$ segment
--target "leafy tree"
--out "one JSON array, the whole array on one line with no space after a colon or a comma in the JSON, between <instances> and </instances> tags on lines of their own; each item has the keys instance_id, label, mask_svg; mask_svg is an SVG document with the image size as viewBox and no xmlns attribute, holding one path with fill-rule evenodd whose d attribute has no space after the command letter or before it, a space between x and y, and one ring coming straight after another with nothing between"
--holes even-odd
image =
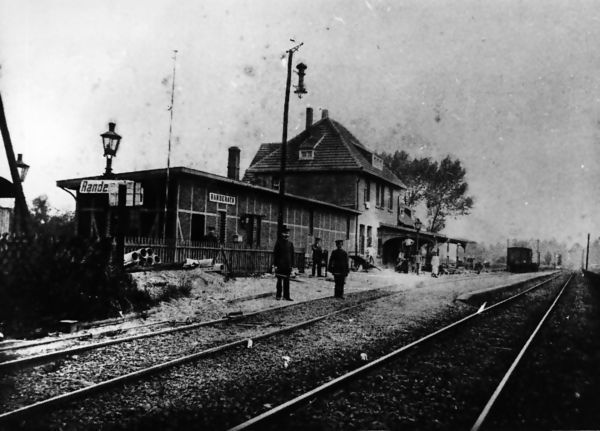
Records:
<instances>
[{"instance_id":1,"label":"leafy tree","mask_svg":"<svg viewBox=\"0 0 600 431\"><path fill-rule=\"evenodd\" d=\"M406 184L407 190L404 196L404 203L410 207L414 207L424 200L429 184L437 169L437 164L428 158L416 159L411 159L408 153L404 151L397 151L393 154L382 153L382 157L391 170Z\"/></svg>"},{"instance_id":2,"label":"leafy tree","mask_svg":"<svg viewBox=\"0 0 600 431\"><path fill-rule=\"evenodd\" d=\"M550 265L552 262L553 257L551 252L549 251L548 250L544 256L544 262L546 265Z\"/></svg>"},{"instance_id":3,"label":"leafy tree","mask_svg":"<svg viewBox=\"0 0 600 431\"><path fill-rule=\"evenodd\" d=\"M50 206L47 195L41 195L33 199L31 211L32 232L36 233L58 237L71 236L75 235L75 217L73 212L62 212L53 210Z\"/></svg>"},{"instance_id":4,"label":"leafy tree","mask_svg":"<svg viewBox=\"0 0 600 431\"><path fill-rule=\"evenodd\" d=\"M444 228L446 224L446 220L448 216L464 215L469 214L471 208L473 207L474 201L472 197L466 195L468 189L468 185L465 179L466 171L461 165L459 160L452 160L448 155L440 163L438 167L434 171L425 195L430 226L429 230L432 232L438 232Z\"/></svg>"},{"instance_id":5,"label":"leafy tree","mask_svg":"<svg viewBox=\"0 0 600 431\"><path fill-rule=\"evenodd\" d=\"M404 200L406 205L413 207L423 202L427 205L428 230L432 232L439 232L444 228L448 217L468 214L474 203L473 197L467 196L468 185L465 179L466 173L459 160L454 160L447 155L440 163L433 161L428 157L412 159L405 151L397 151L392 154L383 153L381 156L391 169L406 184L407 188Z\"/></svg>"}]
</instances>

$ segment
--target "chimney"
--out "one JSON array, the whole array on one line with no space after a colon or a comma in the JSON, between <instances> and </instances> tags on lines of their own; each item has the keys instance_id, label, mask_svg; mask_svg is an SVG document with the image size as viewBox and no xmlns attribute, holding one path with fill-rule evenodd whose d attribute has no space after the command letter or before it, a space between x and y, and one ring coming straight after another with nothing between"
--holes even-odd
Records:
<instances>
[{"instance_id":1,"label":"chimney","mask_svg":"<svg viewBox=\"0 0 600 431\"><path fill-rule=\"evenodd\" d=\"M313 108L309 107L307 107L306 110L306 129L307 129L312 125L313 121Z\"/></svg>"},{"instance_id":2,"label":"chimney","mask_svg":"<svg viewBox=\"0 0 600 431\"><path fill-rule=\"evenodd\" d=\"M240 163L240 147L233 146L228 148L229 154L228 159L227 174L228 179L239 180L239 175L240 171L239 167Z\"/></svg>"},{"instance_id":3,"label":"chimney","mask_svg":"<svg viewBox=\"0 0 600 431\"><path fill-rule=\"evenodd\" d=\"M328 109L323 109L322 112L322 119L328 118Z\"/></svg>"}]
</instances>

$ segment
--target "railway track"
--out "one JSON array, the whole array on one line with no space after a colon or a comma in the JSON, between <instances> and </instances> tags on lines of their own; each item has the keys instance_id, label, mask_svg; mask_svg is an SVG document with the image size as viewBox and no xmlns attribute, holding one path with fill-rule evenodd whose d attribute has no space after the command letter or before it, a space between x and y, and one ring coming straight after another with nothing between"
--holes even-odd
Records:
<instances>
[{"instance_id":1,"label":"railway track","mask_svg":"<svg viewBox=\"0 0 600 431\"><path fill-rule=\"evenodd\" d=\"M47 346L68 341L84 341L78 345L62 349L47 349L51 351L41 354L23 354L17 358L0 362L0 371L18 368L42 363L92 350L145 338L159 336L175 332L187 331L206 326L216 325L232 321L230 315L222 318L208 321L188 323L169 320L134 326L120 330L111 330L97 334L88 334L68 336L53 340L47 340L0 348L0 353L16 356L22 351L34 347ZM246 318L285 308L297 306L302 303L293 303L245 314L236 318ZM435 285L442 285L447 283L474 279L474 275L457 278L451 277L439 278L432 283ZM170 328L156 330L134 335L118 337L123 333L161 325L170 325ZM93 339L106 336L108 340L93 342L87 342ZM483 276L494 277L491 273ZM385 290L385 287L373 290ZM116 336L107 336L107 332ZM476 277L481 278L482 274Z\"/></svg>"},{"instance_id":2,"label":"railway track","mask_svg":"<svg viewBox=\"0 0 600 431\"><path fill-rule=\"evenodd\" d=\"M336 315L350 311L366 305L370 302L394 294L389 292L377 291L366 291L371 296L359 295L357 301L352 301L350 295L344 304L353 304L339 308L339 302L325 304L328 312L293 323L264 319L265 315L276 313L285 308L305 308L298 318L312 314L309 303L301 303L231 319L205 322L178 331L171 330L160 335L180 335L186 332L186 338L176 340L168 345L169 352L168 359L164 357L150 365L140 361L139 354L143 351L154 351L157 344L149 343L142 347L138 346L128 345L125 354L121 356L119 363L119 371L127 370L124 374L116 375L110 372L110 365L115 363L114 357L120 352L103 352L84 362L71 350L67 352L55 352L50 355L51 360L66 354L71 356L70 363L62 362L53 363L48 367L36 367L43 372L32 372L25 376L21 374L17 376L21 387L38 384L44 378L52 381L51 374L59 374L58 385L46 388L44 392L36 392L25 399L19 398L16 392L3 407L4 412L0 414L0 425L45 410L50 409L64 403L82 398L118 385L124 384L188 362L194 361L230 349L247 345L249 341L254 342L306 327ZM189 335L193 329L204 328L221 323L221 328L215 328L220 336L204 344L198 341L194 334ZM63 383L70 380L78 387L64 394ZM129 342L146 341L149 337L129 337ZM5 363L7 369L23 363ZM174 345L183 346L182 350L172 351ZM105 368L109 368L108 373L97 373ZM266 329L275 325L276 329ZM253 317L255 322L248 323ZM114 347L115 342L107 347ZM101 381L93 382L94 378ZM25 361L30 366L31 361ZM24 358L28 360L37 358Z\"/></svg>"},{"instance_id":3,"label":"railway track","mask_svg":"<svg viewBox=\"0 0 600 431\"><path fill-rule=\"evenodd\" d=\"M101 381L95 381L84 374L76 366L80 358L73 358L67 363L70 372L80 380L76 388L66 393L59 392L53 393L42 393L38 399L20 400L26 402L14 402L9 403L11 410L0 415L0 424L31 415L36 412L52 409L61 404L80 399L115 386L124 384L167 369L183 363L198 360L232 348L244 346L250 337L255 341L275 336L286 332L290 332L360 307L366 303L359 303L338 310L291 325L281 326L274 330L264 331L268 328L274 326L272 321L256 321L249 323L247 319L243 321L236 319L227 321L228 328L221 328L221 333L225 329L231 329L229 340L221 340L210 345L194 345L190 352L182 356L180 351L170 359L148 366L138 365L124 375L103 375ZM126 344L123 350L132 351L132 356L127 360L121 359L118 364L122 372L122 365L129 360L135 362L135 358L140 352L153 348L152 343L143 348ZM36 367L43 370L30 376L29 383L36 383L38 379L54 372L54 363L49 370L42 367ZM254 326L262 331L240 335L240 326L247 330L247 325ZM177 344L190 347L190 338L186 340L179 340ZM64 364L58 363L58 368L64 377ZM111 354L111 362L117 362ZM384 297L381 295L374 299ZM97 365L93 371L97 371Z\"/></svg>"},{"instance_id":4,"label":"railway track","mask_svg":"<svg viewBox=\"0 0 600 431\"><path fill-rule=\"evenodd\" d=\"M284 425L290 429L302 429L309 423L304 421L311 416L311 412L306 412L301 416L293 419L291 423L286 421L297 410L331 395L332 392L344 390L350 385L381 369L389 364L419 347L434 342L449 333L469 324L479 317L490 313L516 301L525 295L553 281L555 277L537 284L519 293L485 308L481 308L476 312L468 315L427 335L358 368L329 381L277 406L255 416L229 429L229 431L238 431L252 429L277 429ZM504 377L473 426L472 431L478 431L508 379L537 332L544 322L564 290L571 280L572 275L562 287L549 308ZM357 395L357 402L364 402L365 399ZM335 405L328 405L327 409L335 409Z\"/></svg>"}]
</instances>

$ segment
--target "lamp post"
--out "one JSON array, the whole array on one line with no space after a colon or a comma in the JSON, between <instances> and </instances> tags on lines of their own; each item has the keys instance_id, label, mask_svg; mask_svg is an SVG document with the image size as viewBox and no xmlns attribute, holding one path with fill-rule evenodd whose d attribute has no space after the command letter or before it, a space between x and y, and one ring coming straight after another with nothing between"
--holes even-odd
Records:
<instances>
[{"instance_id":1,"label":"lamp post","mask_svg":"<svg viewBox=\"0 0 600 431\"><path fill-rule=\"evenodd\" d=\"M287 142L288 117L292 67L293 54L304 44L300 43L287 51L288 56L286 86L284 106L281 157L280 167L279 190L278 221L277 233L279 238L282 232L284 221L285 177L285 171L287 154L287 150L286 146ZM299 79L298 83L294 92L300 97L307 92L304 86L304 81L305 71L307 67L305 64L301 63L296 66Z\"/></svg>"},{"instance_id":2,"label":"lamp post","mask_svg":"<svg viewBox=\"0 0 600 431\"><path fill-rule=\"evenodd\" d=\"M101 134L104 153L104 157L106 157L106 166L104 176L102 177L109 178L115 177L112 173L112 158L116 156L121 140L121 136L115 132L115 128L116 124L112 122L108 122L109 130Z\"/></svg>"},{"instance_id":3,"label":"lamp post","mask_svg":"<svg viewBox=\"0 0 600 431\"><path fill-rule=\"evenodd\" d=\"M18 233L29 234L29 227L28 222L30 215L24 195L20 178L21 176L18 170L11 139L5 114L1 95L0 97L0 131L3 140L14 189L15 201L15 208L19 208L19 218L15 217L15 231Z\"/></svg>"},{"instance_id":4,"label":"lamp post","mask_svg":"<svg viewBox=\"0 0 600 431\"><path fill-rule=\"evenodd\" d=\"M14 233L26 233L27 228L23 225L26 216L23 212L23 208L18 204L18 200L16 198L13 213L14 211ZM30 166L23 161L23 155L18 153L16 163L16 167L18 174L17 181L22 189L22 185L27 175Z\"/></svg>"},{"instance_id":5,"label":"lamp post","mask_svg":"<svg viewBox=\"0 0 600 431\"><path fill-rule=\"evenodd\" d=\"M420 256L419 236L420 231L422 227L422 222L418 219L417 219L414 224L414 225L416 232L416 240L417 252Z\"/></svg>"},{"instance_id":6,"label":"lamp post","mask_svg":"<svg viewBox=\"0 0 600 431\"><path fill-rule=\"evenodd\" d=\"M23 183L27 175L30 166L25 163L24 163L22 154L18 154L17 160L16 164L19 175L19 179L21 183Z\"/></svg>"},{"instance_id":7,"label":"lamp post","mask_svg":"<svg viewBox=\"0 0 600 431\"><path fill-rule=\"evenodd\" d=\"M417 275L421 274L420 273L421 265L421 258L419 240L419 233L422 227L422 222L418 219L414 222L414 226L416 231L416 239L417 253L415 258L416 270Z\"/></svg>"}]
</instances>

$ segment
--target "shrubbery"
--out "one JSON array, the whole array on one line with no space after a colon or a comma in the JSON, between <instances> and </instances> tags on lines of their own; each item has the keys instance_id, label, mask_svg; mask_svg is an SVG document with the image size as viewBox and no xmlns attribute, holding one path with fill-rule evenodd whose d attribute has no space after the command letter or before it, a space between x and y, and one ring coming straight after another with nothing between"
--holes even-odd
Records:
<instances>
[{"instance_id":1,"label":"shrubbery","mask_svg":"<svg viewBox=\"0 0 600 431\"><path fill-rule=\"evenodd\" d=\"M122 312L148 307L150 300L148 296L133 287L129 275L111 265L110 260L112 245L110 239L94 240L75 237L58 239L51 236L38 236L31 238L23 238L10 240L6 238L0 239L0 321L4 324L4 333L17 334L41 326L47 327L61 319L87 320L117 316Z\"/></svg>"}]
</instances>

